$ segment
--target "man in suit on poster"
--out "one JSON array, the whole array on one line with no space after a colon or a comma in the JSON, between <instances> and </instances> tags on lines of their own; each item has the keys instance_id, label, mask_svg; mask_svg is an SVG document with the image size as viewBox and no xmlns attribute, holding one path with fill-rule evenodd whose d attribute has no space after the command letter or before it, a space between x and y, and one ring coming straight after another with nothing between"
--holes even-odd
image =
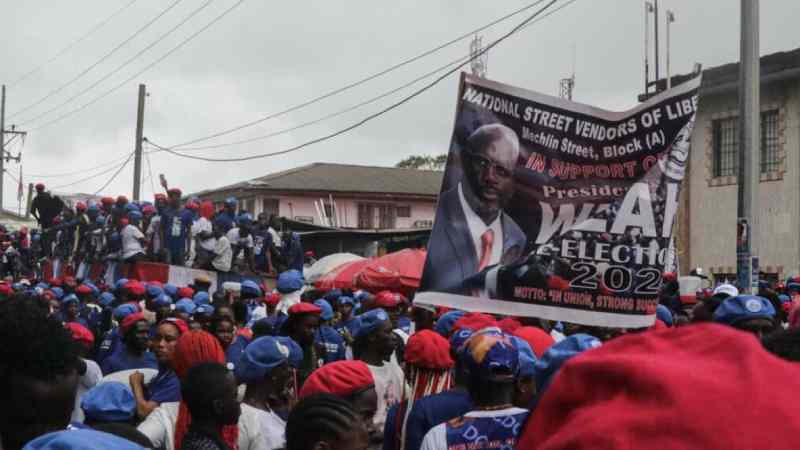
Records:
<instances>
[{"instance_id":1,"label":"man in suit on poster","mask_svg":"<svg viewBox=\"0 0 800 450\"><path fill-rule=\"evenodd\" d=\"M464 287L464 280L495 264L511 264L521 256L526 244L526 236L516 222L502 210L515 192L513 176L519 154L519 139L514 131L502 124L482 125L469 136L461 153L464 177L456 186L440 195L435 221L428 247L428 254L423 273L421 291L437 291L481 296L485 296L485 290Z\"/></svg>"}]
</instances>

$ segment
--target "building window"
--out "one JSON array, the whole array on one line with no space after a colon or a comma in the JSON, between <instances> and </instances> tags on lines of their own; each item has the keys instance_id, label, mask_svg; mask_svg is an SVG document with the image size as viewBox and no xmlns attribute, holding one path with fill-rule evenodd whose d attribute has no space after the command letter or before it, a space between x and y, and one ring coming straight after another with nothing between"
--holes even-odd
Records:
<instances>
[{"instance_id":1,"label":"building window","mask_svg":"<svg viewBox=\"0 0 800 450\"><path fill-rule=\"evenodd\" d=\"M274 216L279 215L279 200L271 198L263 198L262 201L262 212L265 213L269 216Z\"/></svg>"},{"instance_id":2,"label":"building window","mask_svg":"<svg viewBox=\"0 0 800 450\"><path fill-rule=\"evenodd\" d=\"M392 229L396 228L397 209L394 205L388 204L369 204L363 203L358 205L358 225L359 229Z\"/></svg>"},{"instance_id":3,"label":"building window","mask_svg":"<svg viewBox=\"0 0 800 450\"><path fill-rule=\"evenodd\" d=\"M719 177L736 176L738 164L738 117L726 118L728 119L715 120L712 125L713 133L712 139L713 153L713 177Z\"/></svg>"},{"instance_id":4,"label":"building window","mask_svg":"<svg viewBox=\"0 0 800 450\"><path fill-rule=\"evenodd\" d=\"M411 216L411 206L398 206L396 210L397 212L397 217L400 218L410 218Z\"/></svg>"},{"instance_id":5,"label":"building window","mask_svg":"<svg viewBox=\"0 0 800 450\"><path fill-rule=\"evenodd\" d=\"M780 170L778 129L778 110L772 110L762 113L761 118L761 152L760 157L761 173L776 172Z\"/></svg>"}]
</instances>

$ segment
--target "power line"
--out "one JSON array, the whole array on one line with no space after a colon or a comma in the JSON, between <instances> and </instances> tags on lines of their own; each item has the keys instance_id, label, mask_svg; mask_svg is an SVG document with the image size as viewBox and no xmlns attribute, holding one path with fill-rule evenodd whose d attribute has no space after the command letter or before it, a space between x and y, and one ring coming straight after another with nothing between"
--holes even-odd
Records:
<instances>
[{"instance_id":1,"label":"power line","mask_svg":"<svg viewBox=\"0 0 800 450\"><path fill-rule=\"evenodd\" d=\"M109 95L156 65L181 48L190 41L223 18L246 0L238 0L238 1L218 15L204 26L157 59L146 67L104 93L85 104L69 111L39 126L32 129L31 131L40 130L61 121L70 116L85 109Z\"/></svg>"},{"instance_id":2,"label":"power line","mask_svg":"<svg viewBox=\"0 0 800 450\"><path fill-rule=\"evenodd\" d=\"M178 148L182 152L208 150L239 145L264 140L314 125L355 110L389 96L437 73L455 64L471 58L472 52L435 69L412 80L402 85L377 96L361 102L357 104L321 117L317 119L305 122L298 125L251 138L231 142L201 146L187 147ZM526 25L523 29L540 21L568 6L576 0L571 0L566 3L552 10ZM178 149L175 145L171 149ZM164 151L159 149L154 152Z\"/></svg>"},{"instance_id":3,"label":"power line","mask_svg":"<svg viewBox=\"0 0 800 450\"><path fill-rule=\"evenodd\" d=\"M118 177L121 172L130 161L133 156L134 156L135 152L131 152L128 158L111 177L103 186L93 193L93 195L97 195L98 193L102 191L106 188Z\"/></svg>"},{"instance_id":4,"label":"power line","mask_svg":"<svg viewBox=\"0 0 800 450\"><path fill-rule=\"evenodd\" d=\"M178 5L182 0L176 0L146 23L130 36L112 49L95 62L86 68L71 79L53 90L38 100L21 109L16 111L9 116L9 118L14 117L37 106L50 98L78 80L106 60L124 46L135 38L168 12ZM119 70L124 65L116 69Z\"/></svg>"},{"instance_id":5,"label":"power line","mask_svg":"<svg viewBox=\"0 0 800 450\"><path fill-rule=\"evenodd\" d=\"M155 185L155 184L153 176L149 152L145 152L146 161L147 161L149 177L151 185L151 190L154 196L156 192Z\"/></svg>"},{"instance_id":6,"label":"power line","mask_svg":"<svg viewBox=\"0 0 800 450\"><path fill-rule=\"evenodd\" d=\"M61 49L50 58L33 69L23 74L12 82L8 83L8 87L11 87L35 74L47 65L51 63L93 34L135 3L139 0L132 0L93 27L88 32Z\"/></svg>"},{"instance_id":7,"label":"power line","mask_svg":"<svg viewBox=\"0 0 800 450\"><path fill-rule=\"evenodd\" d=\"M183 154L151 142L155 147L174 155L186 158L210 162L242 162L290 153L314 144L325 141L346 133L369 122L417 97L460 69L474 58L481 56L524 27L558 0L550 0L547 4L516 26L511 30L465 61L414 92L408 96L368 116L349 126L337 131L292 147L276 152L237 158L208 158Z\"/></svg>"},{"instance_id":8,"label":"power line","mask_svg":"<svg viewBox=\"0 0 800 450\"><path fill-rule=\"evenodd\" d=\"M54 107L39 114L34 117L25 120L20 124L26 124L39 119L63 107L117 73L142 55L185 24L204 9L210 5L213 0L206 0L202 5L194 10L176 25L172 27L148 45L142 49L130 58L102 77L81 91L65 100L65 101Z\"/></svg>"},{"instance_id":9,"label":"power line","mask_svg":"<svg viewBox=\"0 0 800 450\"><path fill-rule=\"evenodd\" d=\"M69 183L57 186L52 187L51 189L56 190L67 187L70 187L90 180L99 177L116 169L120 167L124 167L130 160L133 155L132 151L123 162L105 170L89 176L80 179Z\"/></svg>"},{"instance_id":10,"label":"power line","mask_svg":"<svg viewBox=\"0 0 800 450\"><path fill-rule=\"evenodd\" d=\"M283 110L244 124L206 136L188 141L172 146L172 148L181 147L229 134L287 114L306 107L361 85L414 62L472 36L475 34L528 10L543 2L545 0L538 0L529 4L476 29L463 34L440 45L415 56L407 59L373 74L324 94Z\"/></svg>"},{"instance_id":11,"label":"power line","mask_svg":"<svg viewBox=\"0 0 800 450\"><path fill-rule=\"evenodd\" d=\"M28 174L28 176L38 178L52 178L70 176L80 174L84 174L100 168L107 167L118 163L127 158L127 155L123 155L123 156L111 161L89 168L75 171L62 173L52 174Z\"/></svg>"}]
</instances>

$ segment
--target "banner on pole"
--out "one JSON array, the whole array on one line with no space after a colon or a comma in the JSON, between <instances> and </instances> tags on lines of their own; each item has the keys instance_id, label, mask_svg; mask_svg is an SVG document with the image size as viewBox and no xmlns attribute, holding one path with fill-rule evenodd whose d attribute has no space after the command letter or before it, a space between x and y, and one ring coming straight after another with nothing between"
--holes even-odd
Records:
<instances>
[{"instance_id":1,"label":"banner on pole","mask_svg":"<svg viewBox=\"0 0 800 450\"><path fill-rule=\"evenodd\" d=\"M658 95L629 111L612 112L463 74L461 78L454 131L422 279L415 303L499 314L536 317L596 326L637 328L653 325L664 265L669 258L672 228L677 212L681 181L684 177L697 105L699 77Z\"/></svg>"}]
</instances>

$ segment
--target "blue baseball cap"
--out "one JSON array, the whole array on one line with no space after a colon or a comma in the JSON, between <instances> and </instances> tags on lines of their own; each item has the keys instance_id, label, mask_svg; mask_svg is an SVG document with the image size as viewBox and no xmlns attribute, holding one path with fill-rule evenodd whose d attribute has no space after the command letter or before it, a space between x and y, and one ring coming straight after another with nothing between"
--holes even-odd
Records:
<instances>
[{"instance_id":1,"label":"blue baseball cap","mask_svg":"<svg viewBox=\"0 0 800 450\"><path fill-rule=\"evenodd\" d=\"M26 444L22 450L105 450L109 449L122 450L145 450L145 448L126 439L111 434L90 429L72 429L68 430L60 431L50 433L40 436Z\"/></svg>"},{"instance_id":2,"label":"blue baseball cap","mask_svg":"<svg viewBox=\"0 0 800 450\"><path fill-rule=\"evenodd\" d=\"M343 294L343 293L340 289L336 288L329 291L325 294L323 298L332 304L334 304Z\"/></svg>"},{"instance_id":3,"label":"blue baseball cap","mask_svg":"<svg viewBox=\"0 0 800 450\"><path fill-rule=\"evenodd\" d=\"M209 305L210 303L210 297L208 293L204 291L200 291L195 294L193 298L194 303L198 306L203 305Z\"/></svg>"},{"instance_id":4,"label":"blue baseball cap","mask_svg":"<svg viewBox=\"0 0 800 450\"><path fill-rule=\"evenodd\" d=\"M458 331L454 333L450 337L450 342L451 348L454 353L460 357L464 349L464 345L474 333L473 329L463 328Z\"/></svg>"},{"instance_id":5,"label":"blue baseball cap","mask_svg":"<svg viewBox=\"0 0 800 450\"><path fill-rule=\"evenodd\" d=\"M255 297L262 296L262 291L258 284L251 280L245 280L241 282L241 287L240 291L242 295L249 295Z\"/></svg>"},{"instance_id":6,"label":"blue baseball cap","mask_svg":"<svg viewBox=\"0 0 800 450\"><path fill-rule=\"evenodd\" d=\"M663 322L668 326L673 326L674 322L673 315L671 311L665 306L658 303L656 311L656 317Z\"/></svg>"},{"instance_id":7,"label":"blue baseball cap","mask_svg":"<svg viewBox=\"0 0 800 450\"><path fill-rule=\"evenodd\" d=\"M130 303L126 303L114 308L113 315L116 320L120 322L129 315L133 314L138 312L138 308L134 305Z\"/></svg>"},{"instance_id":8,"label":"blue baseball cap","mask_svg":"<svg viewBox=\"0 0 800 450\"><path fill-rule=\"evenodd\" d=\"M163 290L160 286L152 284L148 284L146 287L146 293L149 298L154 299L161 295L164 291Z\"/></svg>"},{"instance_id":9,"label":"blue baseball cap","mask_svg":"<svg viewBox=\"0 0 800 450\"><path fill-rule=\"evenodd\" d=\"M274 338L289 349L289 353L288 360L290 366L296 369L300 367L302 363L304 355L302 349L297 342L290 338L285 336L278 336Z\"/></svg>"},{"instance_id":10,"label":"blue baseball cap","mask_svg":"<svg viewBox=\"0 0 800 450\"><path fill-rule=\"evenodd\" d=\"M566 361L583 352L595 348L599 347L603 344L599 339L591 335L578 333L569 336L559 342L552 345L536 363L535 373L538 396L540 396L549 385L553 377Z\"/></svg>"},{"instance_id":11,"label":"blue baseball cap","mask_svg":"<svg viewBox=\"0 0 800 450\"><path fill-rule=\"evenodd\" d=\"M83 284L87 286L91 289L93 295L97 296L100 292L100 290L95 284L90 281L83 281Z\"/></svg>"},{"instance_id":12,"label":"blue baseball cap","mask_svg":"<svg viewBox=\"0 0 800 450\"><path fill-rule=\"evenodd\" d=\"M159 307L168 306L172 305L173 301L171 297L165 293L161 293L161 294L154 298L154 304Z\"/></svg>"},{"instance_id":13,"label":"blue baseball cap","mask_svg":"<svg viewBox=\"0 0 800 450\"><path fill-rule=\"evenodd\" d=\"M115 290L122 290L129 280L126 278L121 278L115 282L114 287Z\"/></svg>"},{"instance_id":14,"label":"blue baseball cap","mask_svg":"<svg viewBox=\"0 0 800 450\"><path fill-rule=\"evenodd\" d=\"M62 305L66 306L72 303L73 303L79 306L80 302L78 298L75 294L67 294L61 301Z\"/></svg>"},{"instance_id":15,"label":"blue baseball cap","mask_svg":"<svg viewBox=\"0 0 800 450\"><path fill-rule=\"evenodd\" d=\"M136 402L131 388L126 384L118 382L109 382L99 384L88 391L82 396L80 405L87 419L102 422L128 422L134 415L136 407Z\"/></svg>"},{"instance_id":16,"label":"blue baseball cap","mask_svg":"<svg viewBox=\"0 0 800 450\"><path fill-rule=\"evenodd\" d=\"M339 305L343 305L347 304L351 305L355 305L355 301L352 297L342 295L342 296L337 297L337 300L336 300ZM326 298L327 300L327 295Z\"/></svg>"},{"instance_id":17,"label":"blue baseball cap","mask_svg":"<svg viewBox=\"0 0 800 450\"><path fill-rule=\"evenodd\" d=\"M376 308L358 316L359 320L359 325L353 337L358 338L369 335L377 329L380 325L389 320L388 314L382 308Z\"/></svg>"},{"instance_id":18,"label":"blue baseball cap","mask_svg":"<svg viewBox=\"0 0 800 450\"><path fill-rule=\"evenodd\" d=\"M196 309L195 303L190 299L186 298L182 298L175 303L175 311L188 314L190 315L194 313Z\"/></svg>"},{"instance_id":19,"label":"blue baseball cap","mask_svg":"<svg viewBox=\"0 0 800 450\"><path fill-rule=\"evenodd\" d=\"M175 284L166 283L163 288L165 293L169 295L174 298L177 294L178 288Z\"/></svg>"},{"instance_id":20,"label":"blue baseball cap","mask_svg":"<svg viewBox=\"0 0 800 450\"><path fill-rule=\"evenodd\" d=\"M99 304L104 307L108 307L112 305L115 300L115 296L112 293L108 292L104 292L100 295L99 300Z\"/></svg>"},{"instance_id":21,"label":"blue baseball cap","mask_svg":"<svg viewBox=\"0 0 800 450\"><path fill-rule=\"evenodd\" d=\"M194 312L194 316L211 317L214 313L214 308L212 305L208 304L202 304L197 306Z\"/></svg>"},{"instance_id":22,"label":"blue baseball cap","mask_svg":"<svg viewBox=\"0 0 800 450\"><path fill-rule=\"evenodd\" d=\"M142 213L137 209L137 210L130 211L127 213L128 217L131 221L140 221L143 217Z\"/></svg>"},{"instance_id":23,"label":"blue baseball cap","mask_svg":"<svg viewBox=\"0 0 800 450\"><path fill-rule=\"evenodd\" d=\"M437 319L434 330L445 338L449 337L453 329L455 322L467 313L463 312L465 311L454 310L446 313Z\"/></svg>"},{"instance_id":24,"label":"blue baseball cap","mask_svg":"<svg viewBox=\"0 0 800 450\"><path fill-rule=\"evenodd\" d=\"M304 282L302 274L296 270L291 270L280 273L277 282L277 290L283 294L290 293L302 289Z\"/></svg>"},{"instance_id":25,"label":"blue baseball cap","mask_svg":"<svg viewBox=\"0 0 800 450\"><path fill-rule=\"evenodd\" d=\"M517 376L519 369L519 350L513 337L495 329L485 329L472 335L464 345L463 356L465 367L469 374L483 380L499 382L511 381Z\"/></svg>"},{"instance_id":26,"label":"blue baseball cap","mask_svg":"<svg viewBox=\"0 0 800 450\"><path fill-rule=\"evenodd\" d=\"M55 287L51 288L51 290L52 294L53 293L56 299L62 299L64 295L64 292L62 288L58 287Z\"/></svg>"},{"instance_id":27,"label":"blue baseball cap","mask_svg":"<svg viewBox=\"0 0 800 450\"><path fill-rule=\"evenodd\" d=\"M253 219L251 214L247 213L241 213L237 218L237 223L241 225L249 225L251 224Z\"/></svg>"},{"instance_id":28,"label":"blue baseball cap","mask_svg":"<svg viewBox=\"0 0 800 450\"><path fill-rule=\"evenodd\" d=\"M228 206L235 206L237 203L237 199L234 197L229 197L225 199L224 203Z\"/></svg>"},{"instance_id":29,"label":"blue baseball cap","mask_svg":"<svg viewBox=\"0 0 800 450\"><path fill-rule=\"evenodd\" d=\"M755 319L765 319L774 320L776 312L770 301L762 297L749 295L739 295L739 296L728 298L716 309L713 315L713 320L716 322L732 325L744 320Z\"/></svg>"},{"instance_id":30,"label":"blue baseball cap","mask_svg":"<svg viewBox=\"0 0 800 450\"><path fill-rule=\"evenodd\" d=\"M790 302L792 301L790 296L783 294L782 294L778 296L779 301L783 304L784 303Z\"/></svg>"},{"instance_id":31,"label":"blue baseball cap","mask_svg":"<svg viewBox=\"0 0 800 450\"><path fill-rule=\"evenodd\" d=\"M271 336L263 336L254 340L245 348L235 369L235 374L238 380L243 383L252 383L260 381L273 369L284 364L287 364L290 356L290 347Z\"/></svg>"},{"instance_id":32,"label":"blue baseball cap","mask_svg":"<svg viewBox=\"0 0 800 450\"><path fill-rule=\"evenodd\" d=\"M518 377L533 377L535 374L535 365L537 361L535 354L526 340L514 336L510 336L515 342L519 351L519 364Z\"/></svg>"},{"instance_id":33,"label":"blue baseball cap","mask_svg":"<svg viewBox=\"0 0 800 450\"><path fill-rule=\"evenodd\" d=\"M320 319L324 321L328 321L332 319L334 315L333 310L329 302L323 299L319 299L314 302L314 304L321 309Z\"/></svg>"}]
</instances>

